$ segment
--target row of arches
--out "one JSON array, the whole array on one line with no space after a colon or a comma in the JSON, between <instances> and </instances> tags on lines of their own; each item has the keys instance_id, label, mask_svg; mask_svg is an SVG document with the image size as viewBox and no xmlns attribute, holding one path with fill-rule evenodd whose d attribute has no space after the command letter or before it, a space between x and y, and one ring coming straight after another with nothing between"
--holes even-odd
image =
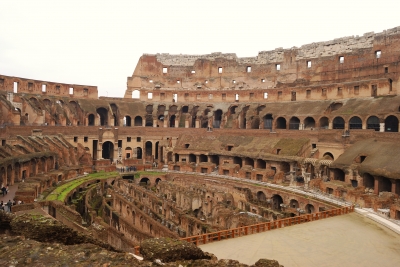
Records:
<instances>
[{"instance_id":1,"label":"row of arches","mask_svg":"<svg viewBox=\"0 0 400 267\"><path fill-rule=\"evenodd\" d=\"M273 194L269 199L267 196L263 191L258 191L256 195L258 202L262 204L265 204L273 209L278 211L282 211L285 209L291 209L292 211L296 210L299 214L293 214L296 215L300 215L300 213L314 213L315 209L314 205L309 203L301 205L300 204L296 199L292 199L287 203L285 203L282 197L278 194Z\"/></svg>"},{"instance_id":2,"label":"row of arches","mask_svg":"<svg viewBox=\"0 0 400 267\"><path fill-rule=\"evenodd\" d=\"M288 118L280 116L274 119L272 114L265 114L262 118L256 117L252 117L251 121L247 125L247 119L243 116L239 118L238 128L251 129L283 129L296 130L320 128L325 129L371 129L377 131L394 132L398 132L399 128L399 119L393 115L389 115L383 119L380 119L375 115L370 116L363 121L359 116L354 116L346 121L342 116L338 116L331 118L324 116L317 120L310 116L301 121L298 117L295 116ZM154 127L153 115L147 115L144 120L141 116L136 116L132 119L129 115L123 118L123 126L131 127L133 126L138 127L143 126L150 127ZM199 121L198 128L208 128L206 127L220 128L224 120L222 110L218 109L211 118L212 122L211 124L208 119ZM177 126L184 127L185 124L175 125L178 118L175 114L168 116L167 127L173 128ZM105 108L101 108L97 110L100 118L100 125L108 125ZM88 119L88 126L95 126L95 114L89 114ZM189 123L189 127L196 127L196 122L197 116L192 116L192 123ZM157 121L163 123L166 118L164 114L157 116ZM203 116L208 117L209 111L205 110ZM118 120L114 119L114 126L118 126ZM385 125L381 130L381 123ZM143 120L146 123L143 125Z\"/></svg>"}]
</instances>

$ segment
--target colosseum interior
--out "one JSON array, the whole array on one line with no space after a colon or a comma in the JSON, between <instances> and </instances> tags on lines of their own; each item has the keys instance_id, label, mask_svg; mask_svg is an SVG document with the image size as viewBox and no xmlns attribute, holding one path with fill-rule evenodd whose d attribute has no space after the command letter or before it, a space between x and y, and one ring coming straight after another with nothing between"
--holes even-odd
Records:
<instances>
[{"instance_id":1,"label":"colosseum interior","mask_svg":"<svg viewBox=\"0 0 400 267\"><path fill-rule=\"evenodd\" d=\"M30 203L37 203L48 213L77 231L90 230L96 237L124 250L130 250L149 237L168 237L183 238L306 214L312 214L338 208L337 204L302 194L308 192L357 207L370 208L388 219L400 220L400 137L399 130L400 108L400 80L400 26L380 33L369 33L290 48L259 52L255 57L239 58L234 54L215 53L202 55L142 54L128 82L125 94L120 98L98 96L97 86L69 84L0 75L0 177L2 184L19 185L14 198L25 202L15 210L31 209ZM106 178L84 182L66 194L65 201L54 201L47 198L56 187L91 173L111 173Z\"/></svg>"}]
</instances>

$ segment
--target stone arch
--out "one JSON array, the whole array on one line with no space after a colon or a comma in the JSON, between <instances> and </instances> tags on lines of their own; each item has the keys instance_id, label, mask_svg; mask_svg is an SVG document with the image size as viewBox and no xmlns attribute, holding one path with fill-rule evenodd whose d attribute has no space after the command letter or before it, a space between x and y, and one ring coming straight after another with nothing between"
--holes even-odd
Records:
<instances>
[{"instance_id":1,"label":"stone arch","mask_svg":"<svg viewBox=\"0 0 400 267\"><path fill-rule=\"evenodd\" d=\"M220 128L222 120L222 115L223 113L221 109L219 109L215 111L214 114L213 128Z\"/></svg>"},{"instance_id":2,"label":"stone arch","mask_svg":"<svg viewBox=\"0 0 400 267\"><path fill-rule=\"evenodd\" d=\"M99 107L101 108L97 108L96 111L100 118L100 125L103 126L107 126L108 124L108 111L106 108L102 107Z\"/></svg>"},{"instance_id":3,"label":"stone arch","mask_svg":"<svg viewBox=\"0 0 400 267\"><path fill-rule=\"evenodd\" d=\"M182 113L188 113L189 111L189 109L187 105L186 105L182 107Z\"/></svg>"},{"instance_id":4,"label":"stone arch","mask_svg":"<svg viewBox=\"0 0 400 267\"><path fill-rule=\"evenodd\" d=\"M364 173L363 176L363 183L364 187L369 188L374 188L374 180L375 180L373 176L372 175L368 173Z\"/></svg>"},{"instance_id":5,"label":"stone arch","mask_svg":"<svg viewBox=\"0 0 400 267\"><path fill-rule=\"evenodd\" d=\"M304 128L307 129L311 129L315 128L315 122L314 118L310 117L306 117L304 120Z\"/></svg>"},{"instance_id":6,"label":"stone arch","mask_svg":"<svg viewBox=\"0 0 400 267\"><path fill-rule=\"evenodd\" d=\"M151 183L149 178L148 177L144 177L140 179L139 184L142 185L150 185Z\"/></svg>"},{"instance_id":7,"label":"stone arch","mask_svg":"<svg viewBox=\"0 0 400 267\"><path fill-rule=\"evenodd\" d=\"M151 141L147 141L145 144L145 152L146 158L149 157L153 156L152 155L152 149L153 145Z\"/></svg>"},{"instance_id":8,"label":"stone arch","mask_svg":"<svg viewBox=\"0 0 400 267\"><path fill-rule=\"evenodd\" d=\"M398 132L399 121L397 117L393 115L390 115L385 118L385 132Z\"/></svg>"},{"instance_id":9,"label":"stone arch","mask_svg":"<svg viewBox=\"0 0 400 267\"><path fill-rule=\"evenodd\" d=\"M264 125L264 129L267 129L272 130L273 120L272 114L266 114L263 118Z\"/></svg>"},{"instance_id":10,"label":"stone arch","mask_svg":"<svg viewBox=\"0 0 400 267\"><path fill-rule=\"evenodd\" d=\"M330 160L334 160L334 157L332 153L328 152L327 152L323 154L323 158L326 159Z\"/></svg>"},{"instance_id":11,"label":"stone arch","mask_svg":"<svg viewBox=\"0 0 400 267\"><path fill-rule=\"evenodd\" d=\"M251 124L251 126L250 124L251 129L259 129L260 125L260 118L258 116L254 116L253 118L252 116Z\"/></svg>"},{"instance_id":12,"label":"stone arch","mask_svg":"<svg viewBox=\"0 0 400 267\"><path fill-rule=\"evenodd\" d=\"M157 184L161 181L163 180L160 178L156 178L155 183Z\"/></svg>"},{"instance_id":13,"label":"stone arch","mask_svg":"<svg viewBox=\"0 0 400 267\"><path fill-rule=\"evenodd\" d=\"M299 208L299 202L297 200L293 199L291 199L289 205L290 208L294 208L295 209Z\"/></svg>"},{"instance_id":14,"label":"stone arch","mask_svg":"<svg viewBox=\"0 0 400 267\"><path fill-rule=\"evenodd\" d=\"M136 154L136 158L138 159L142 159L142 148L140 147L136 147L136 152L135 150Z\"/></svg>"},{"instance_id":15,"label":"stone arch","mask_svg":"<svg viewBox=\"0 0 400 267\"><path fill-rule=\"evenodd\" d=\"M104 159L108 159L113 160L114 149L114 145L111 141L107 141L102 144L102 158Z\"/></svg>"},{"instance_id":16,"label":"stone arch","mask_svg":"<svg viewBox=\"0 0 400 267\"><path fill-rule=\"evenodd\" d=\"M134 119L134 126L142 126L143 124L143 120L141 116L136 116Z\"/></svg>"},{"instance_id":17,"label":"stone arch","mask_svg":"<svg viewBox=\"0 0 400 267\"><path fill-rule=\"evenodd\" d=\"M299 130L300 120L296 117L292 117L289 122L289 129L294 130Z\"/></svg>"},{"instance_id":18,"label":"stone arch","mask_svg":"<svg viewBox=\"0 0 400 267\"><path fill-rule=\"evenodd\" d=\"M287 128L286 123L286 119L284 117L280 117L276 119L276 129L285 129Z\"/></svg>"},{"instance_id":19,"label":"stone arch","mask_svg":"<svg viewBox=\"0 0 400 267\"><path fill-rule=\"evenodd\" d=\"M176 116L175 115L171 115L169 121L169 127L173 128L174 126L175 128L175 124Z\"/></svg>"},{"instance_id":20,"label":"stone arch","mask_svg":"<svg viewBox=\"0 0 400 267\"><path fill-rule=\"evenodd\" d=\"M123 125L129 127L133 126L131 124L131 117L127 115L127 116L124 117L124 120Z\"/></svg>"},{"instance_id":21,"label":"stone arch","mask_svg":"<svg viewBox=\"0 0 400 267\"><path fill-rule=\"evenodd\" d=\"M262 191L258 191L257 194L257 200L261 202L266 202L267 198L264 192Z\"/></svg>"},{"instance_id":22,"label":"stone arch","mask_svg":"<svg viewBox=\"0 0 400 267\"><path fill-rule=\"evenodd\" d=\"M305 207L305 212L309 214L314 213L315 209L313 205L311 204L307 204Z\"/></svg>"},{"instance_id":23,"label":"stone arch","mask_svg":"<svg viewBox=\"0 0 400 267\"><path fill-rule=\"evenodd\" d=\"M345 122L343 118L339 116L337 118L336 116L333 120L333 129L344 129L345 127Z\"/></svg>"},{"instance_id":24,"label":"stone arch","mask_svg":"<svg viewBox=\"0 0 400 267\"><path fill-rule=\"evenodd\" d=\"M319 120L319 128L324 129L328 129L329 127L329 119L326 117L321 117Z\"/></svg>"},{"instance_id":25,"label":"stone arch","mask_svg":"<svg viewBox=\"0 0 400 267\"><path fill-rule=\"evenodd\" d=\"M357 116L352 116L354 117L350 118L349 123L349 129L362 129L362 122L361 118Z\"/></svg>"},{"instance_id":26,"label":"stone arch","mask_svg":"<svg viewBox=\"0 0 400 267\"><path fill-rule=\"evenodd\" d=\"M376 131L380 131L380 121L378 117L374 116L370 116L369 118L368 116L367 123L367 129L372 129Z\"/></svg>"},{"instance_id":27,"label":"stone arch","mask_svg":"<svg viewBox=\"0 0 400 267\"><path fill-rule=\"evenodd\" d=\"M272 207L272 209L276 210L281 211L281 205L279 204L283 204L283 198L278 194L274 194L271 199Z\"/></svg>"},{"instance_id":28,"label":"stone arch","mask_svg":"<svg viewBox=\"0 0 400 267\"><path fill-rule=\"evenodd\" d=\"M95 115L93 114L89 114L88 117L88 126L95 126Z\"/></svg>"}]
</instances>

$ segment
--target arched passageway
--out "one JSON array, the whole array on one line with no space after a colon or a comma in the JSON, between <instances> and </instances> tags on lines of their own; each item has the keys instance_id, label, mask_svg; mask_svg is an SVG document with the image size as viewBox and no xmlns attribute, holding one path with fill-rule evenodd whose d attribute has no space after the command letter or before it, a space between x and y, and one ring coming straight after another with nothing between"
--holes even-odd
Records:
<instances>
[{"instance_id":1,"label":"arched passageway","mask_svg":"<svg viewBox=\"0 0 400 267\"><path fill-rule=\"evenodd\" d=\"M220 128L222 117L222 110L219 109L215 111L214 115L213 128Z\"/></svg>"},{"instance_id":2,"label":"arched passageway","mask_svg":"<svg viewBox=\"0 0 400 267\"><path fill-rule=\"evenodd\" d=\"M99 107L96 111L100 118L100 125L103 126L107 126L108 124L108 110L102 107L100 109Z\"/></svg>"},{"instance_id":3,"label":"arched passageway","mask_svg":"<svg viewBox=\"0 0 400 267\"><path fill-rule=\"evenodd\" d=\"M273 119L272 114L268 114L264 116L263 119L264 125L264 129L267 129L272 130Z\"/></svg>"},{"instance_id":4,"label":"arched passageway","mask_svg":"<svg viewBox=\"0 0 400 267\"><path fill-rule=\"evenodd\" d=\"M257 200L261 202L266 202L267 199L265 193L261 191L258 191L257 194Z\"/></svg>"},{"instance_id":5,"label":"arched passageway","mask_svg":"<svg viewBox=\"0 0 400 267\"><path fill-rule=\"evenodd\" d=\"M142 123L142 117L138 116L137 115L134 119L134 126L142 126L143 121Z\"/></svg>"},{"instance_id":6,"label":"arched passageway","mask_svg":"<svg viewBox=\"0 0 400 267\"><path fill-rule=\"evenodd\" d=\"M322 129L328 129L329 127L329 119L326 117L321 117L323 118L320 118L319 123L320 125L318 126Z\"/></svg>"},{"instance_id":7,"label":"arched passageway","mask_svg":"<svg viewBox=\"0 0 400 267\"><path fill-rule=\"evenodd\" d=\"M290 199L289 207L291 208L295 208L295 209L299 208L299 204L297 200L293 199L291 201Z\"/></svg>"},{"instance_id":8,"label":"arched passageway","mask_svg":"<svg viewBox=\"0 0 400 267\"><path fill-rule=\"evenodd\" d=\"M278 117L280 118L277 118L276 123L276 129L286 129L286 119L282 117Z\"/></svg>"},{"instance_id":9,"label":"arched passageway","mask_svg":"<svg viewBox=\"0 0 400 267\"><path fill-rule=\"evenodd\" d=\"M108 141L107 141L103 143L102 148L102 158L104 159L108 159L113 160L114 148L114 144L112 142Z\"/></svg>"},{"instance_id":10,"label":"arched passageway","mask_svg":"<svg viewBox=\"0 0 400 267\"><path fill-rule=\"evenodd\" d=\"M138 159L142 159L142 148L141 147L137 147L136 150L136 158Z\"/></svg>"},{"instance_id":11,"label":"arched passageway","mask_svg":"<svg viewBox=\"0 0 400 267\"><path fill-rule=\"evenodd\" d=\"M315 209L313 205L311 204L307 204L305 207L305 212L310 214L313 213L314 213Z\"/></svg>"},{"instance_id":12,"label":"arched passageway","mask_svg":"<svg viewBox=\"0 0 400 267\"><path fill-rule=\"evenodd\" d=\"M94 114L89 114L88 119L88 126L94 126L95 124L95 118Z\"/></svg>"},{"instance_id":13,"label":"arched passageway","mask_svg":"<svg viewBox=\"0 0 400 267\"><path fill-rule=\"evenodd\" d=\"M273 195L271 199L272 203L272 207L275 211L276 210L280 211L281 209L281 204L283 204L283 200L281 196L277 194L275 195Z\"/></svg>"},{"instance_id":14,"label":"arched passageway","mask_svg":"<svg viewBox=\"0 0 400 267\"><path fill-rule=\"evenodd\" d=\"M389 115L385 120L385 132L398 132L399 121L398 118L392 115Z\"/></svg>"},{"instance_id":15,"label":"arched passageway","mask_svg":"<svg viewBox=\"0 0 400 267\"><path fill-rule=\"evenodd\" d=\"M341 117L335 117L333 121L333 129L344 129L345 125L345 122L343 118Z\"/></svg>"},{"instance_id":16,"label":"arched passageway","mask_svg":"<svg viewBox=\"0 0 400 267\"><path fill-rule=\"evenodd\" d=\"M372 129L376 131L380 131L380 121L378 117L374 116L370 116L367 120L367 129Z\"/></svg>"},{"instance_id":17,"label":"arched passageway","mask_svg":"<svg viewBox=\"0 0 400 267\"><path fill-rule=\"evenodd\" d=\"M176 117L177 116L173 115L171 117L170 115L170 119L169 123L170 121L169 126L171 127L175 127L175 123Z\"/></svg>"},{"instance_id":18,"label":"arched passageway","mask_svg":"<svg viewBox=\"0 0 400 267\"><path fill-rule=\"evenodd\" d=\"M294 130L299 130L299 128L300 120L296 117L292 117L289 122L289 129Z\"/></svg>"},{"instance_id":19,"label":"arched passageway","mask_svg":"<svg viewBox=\"0 0 400 267\"><path fill-rule=\"evenodd\" d=\"M146 158L151 157L152 155L152 142L148 141L145 143Z\"/></svg>"},{"instance_id":20,"label":"arched passageway","mask_svg":"<svg viewBox=\"0 0 400 267\"><path fill-rule=\"evenodd\" d=\"M349 121L349 129L362 129L362 122L361 118L360 118L356 116L352 117Z\"/></svg>"},{"instance_id":21,"label":"arched passageway","mask_svg":"<svg viewBox=\"0 0 400 267\"><path fill-rule=\"evenodd\" d=\"M305 117L304 124L304 128L307 129L311 129L315 128L315 120L311 117L307 117L306 119Z\"/></svg>"},{"instance_id":22,"label":"arched passageway","mask_svg":"<svg viewBox=\"0 0 400 267\"><path fill-rule=\"evenodd\" d=\"M146 177L142 177L144 178L141 178L140 182L138 183L143 186L150 185L150 179Z\"/></svg>"},{"instance_id":23,"label":"arched passageway","mask_svg":"<svg viewBox=\"0 0 400 267\"><path fill-rule=\"evenodd\" d=\"M124 126L130 127L131 125L131 117L129 116L125 116L124 119Z\"/></svg>"}]
</instances>

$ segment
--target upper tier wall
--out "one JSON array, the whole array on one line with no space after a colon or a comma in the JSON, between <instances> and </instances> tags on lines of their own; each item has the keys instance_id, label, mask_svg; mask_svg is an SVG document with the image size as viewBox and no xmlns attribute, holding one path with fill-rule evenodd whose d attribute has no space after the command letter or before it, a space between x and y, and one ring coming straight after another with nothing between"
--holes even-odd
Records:
<instances>
[{"instance_id":1,"label":"upper tier wall","mask_svg":"<svg viewBox=\"0 0 400 267\"><path fill-rule=\"evenodd\" d=\"M0 91L5 91L17 93L24 93L45 95L52 96L67 96L73 98L85 98L98 99L98 93L97 86L93 86L70 84L60 83L45 81L36 80L17 77L10 76L0 75Z\"/></svg>"},{"instance_id":2,"label":"upper tier wall","mask_svg":"<svg viewBox=\"0 0 400 267\"><path fill-rule=\"evenodd\" d=\"M325 88L334 85L341 88L347 83L375 80L371 82L373 83L383 78L391 82L390 94L396 93L399 69L398 64L400 57L400 26L377 34L367 33L362 36L340 38L331 41L314 43L288 49L279 48L272 51L262 51L255 57L239 58L234 54L215 53L204 55L195 55L145 54L140 58L132 76L128 77L127 88L124 98L131 98L136 90L141 92L140 99L149 102L148 93L180 94L184 91L188 93L194 92L201 95L208 95L210 90L226 91L227 95L233 91L238 92L242 91L257 90L266 93L275 88L283 89L283 95L289 95L297 89L304 91L308 89L321 92ZM221 100L211 99L207 102L215 102Z\"/></svg>"}]
</instances>

